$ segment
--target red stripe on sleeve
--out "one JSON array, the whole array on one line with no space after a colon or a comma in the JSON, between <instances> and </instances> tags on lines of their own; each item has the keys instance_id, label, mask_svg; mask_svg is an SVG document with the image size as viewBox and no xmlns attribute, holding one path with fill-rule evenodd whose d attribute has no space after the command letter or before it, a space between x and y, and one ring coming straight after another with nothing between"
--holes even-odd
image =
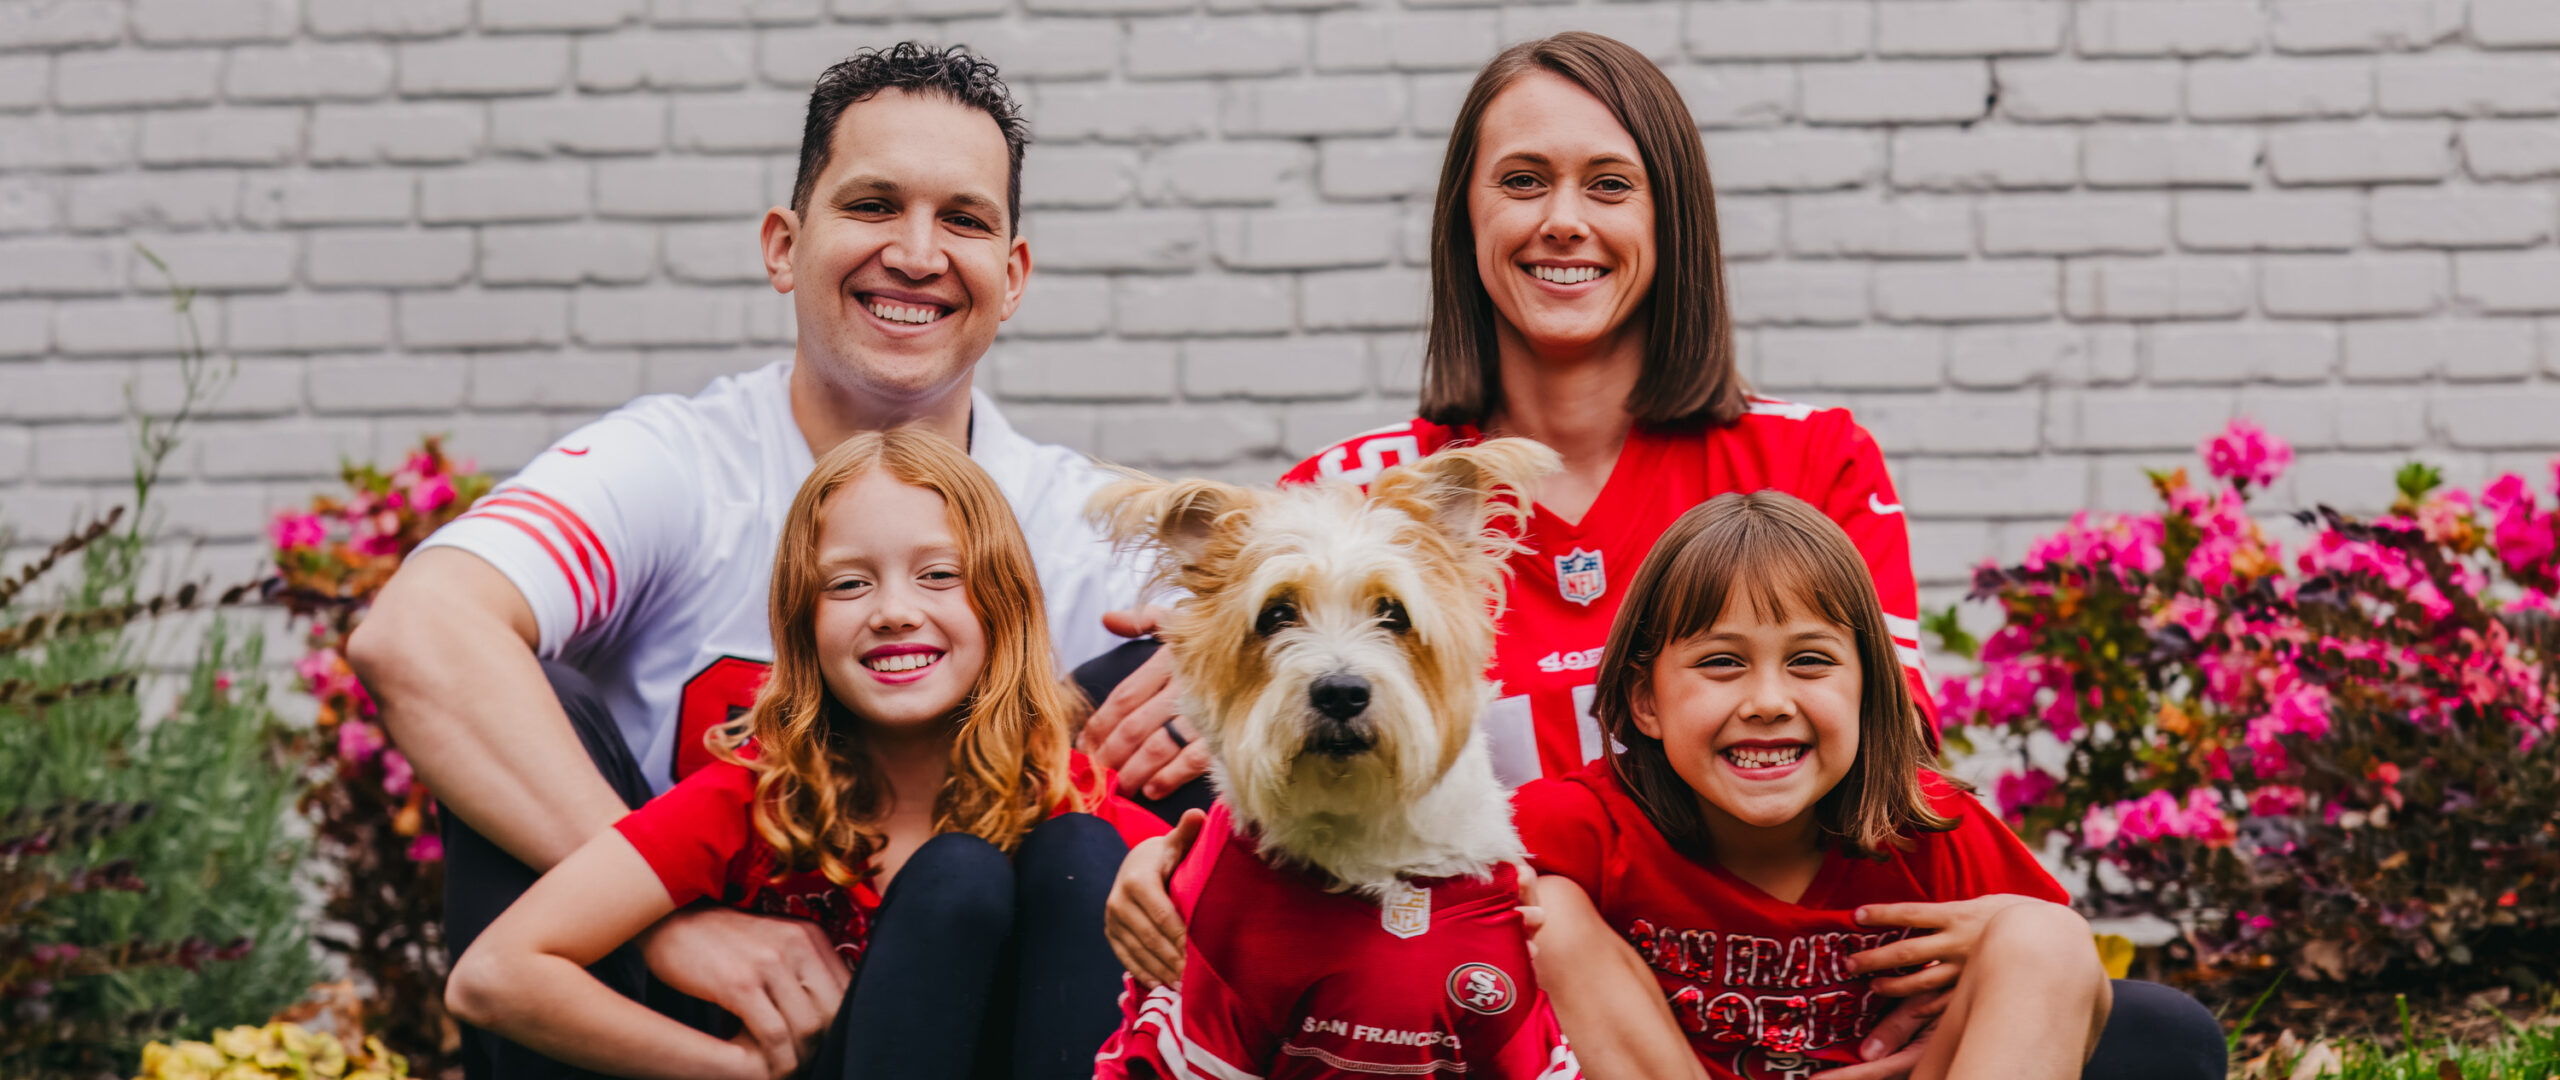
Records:
<instances>
[{"instance_id":1,"label":"red stripe on sleeve","mask_svg":"<svg viewBox=\"0 0 2560 1080\"><path fill-rule=\"evenodd\" d=\"M593 541L592 532L582 539L583 528L572 529L573 514L565 517L538 502L520 498L521 490L508 490L486 499L482 505L523 511L545 520L558 530L568 544L595 595L596 618L600 622L609 611L603 580L596 572L594 562L603 558L600 550L596 552L594 561L590 557L590 545Z\"/></svg>"},{"instance_id":2,"label":"red stripe on sleeve","mask_svg":"<svg viewBox=\"0 0 2560 1080\"><path fill-rule=\"evenodd\" d=\"M605 569L606 598L601 605L608 612L618 604L618 573L609 551L580 515L555 499L530 488L516 488L506 494L526 496L554 509L574 527L576 535L594 550Z\"/></svg>"},{"instance_id":3,"label":"red stripe on sleeve","mask_svg":"<svg viewBox=\"0 0 2560 1080\"><path fill-rule=\"evenodd\" d=\"M560 552L532 523L495 511L506 507L494 507L485 500L482 504L463 517L484 517L513 526L535 541L554 562L572 589L574 601L578 610L576 625L571 629L573 634L583 629L587 621L587 603L580 579Z\"/></svg>"}]
</instances>

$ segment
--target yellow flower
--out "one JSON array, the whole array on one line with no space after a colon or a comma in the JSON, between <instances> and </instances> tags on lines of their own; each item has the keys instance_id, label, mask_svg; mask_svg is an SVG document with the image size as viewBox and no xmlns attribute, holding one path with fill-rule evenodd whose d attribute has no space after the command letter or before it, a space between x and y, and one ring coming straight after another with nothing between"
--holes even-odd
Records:
<instances>
[{"instance_id":1,"label":"yellow flower","mask_svg":"<svg viewBox=\"0 0 2560 1080\"><path fill-rule=\"evenodd\" d=\"M345 1071L348 1064L348 1056L343 1045L333 1035L322 1033L315 1037L315 1050L309 1057L309 1066L312 1072L325 1077L338 1077Z\"/></svg>"},{"instance_id":2,"label":"yellow flower","mask_svg":"<svg viewBox=\"0 0 2560 1080\"><path fill-rule=\"evenodd\" d=\"M137 1080L146 1080L162 1073L166 1067L176 1060L171 1048L165 1044L156 1040L146 1045L141 1056Z\"/></svg>"},{"instance_id":3,"label":"yellow flower","mask_svg":"<svg viewBox=\"0 0 2560 1080\"><path fill-rule=\"evenodd\" d=\"M247 1026L240 1026L217 1031L212 1036L212 1045L227 1059L253 1059L260 1051L276 1048L276 1042L271 1031Z\"/></svg>"},{"instance_id":4,"label":"yellow flower","mask_svg":"<svg viewBox=\"0 0 2560 1080\"><path fill-rule=\"evenodd\" d=\"M173 1047L173 1053L180 1063L192 1070L207 1071L218 1069L228 1063L229 1056L215 1046L206 1042L189 1040L180 1042Z\"/></svg>"},{"instance_id":5,"label":"yellow flower","mask_svg":"<svg viewBox=\"0 0 2560 1080\"><path fill-rule=\"evenodd\" d=\"M232 1064L215 1075L213 1080L273 1080L278 1075L246 1061Z\"/></svg>"}]
</instances>

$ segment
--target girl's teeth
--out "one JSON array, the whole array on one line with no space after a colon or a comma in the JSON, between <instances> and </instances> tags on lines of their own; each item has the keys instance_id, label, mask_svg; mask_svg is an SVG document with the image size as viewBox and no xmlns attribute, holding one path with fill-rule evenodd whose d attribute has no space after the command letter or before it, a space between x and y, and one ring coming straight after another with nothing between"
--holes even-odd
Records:
<instances>
[{"instance_id":1,"label":"girl's teeth","mask_svg":"<svg viewBox=\"0 0 2560 1080\"><path fill-rule=\"evenodd\" d=\"M1801 757L1806 748L1798 746L1782 749L1767 749L1739 748L1728 752L1729 757L1741 768L1752 769L1775 767L1791 763Z\"/></svg>"},{"instance_id":2,"label":"girl's teeth","mask_svg":"<svg viewBox=\"0 0 2560 1080\"><path fill-rule=\"evenodd\" d=\"M943 315L937 308L917 307L874 301L867 307L874 315L888 321L915 324L931 323Z\"/></svg>"},{"instance_id":3,"label":"girl's teeth","mask_svg":"<svg viewBox=\"0 0 2560 1080\"><path fill-rule=\"evenodd\" d=\"M1592 280L1602 275L1606 271L1596 267L1580 267L1562 268L1539 266L1528 267L1532 275L1542 280L1560 284L1574 284Z\"/></svg>"},{"instance_id":4,"label":"girl's teeth","mask_svg":"<svg viewBox=\"0 0 2560 1080\"><path fill-rule=\"evenodd\" d=\"M866 666L875 671L886 673L898 673L924 667L938 659L941 653L903 653L867 662Z\"/></svg>"}]
</instances>

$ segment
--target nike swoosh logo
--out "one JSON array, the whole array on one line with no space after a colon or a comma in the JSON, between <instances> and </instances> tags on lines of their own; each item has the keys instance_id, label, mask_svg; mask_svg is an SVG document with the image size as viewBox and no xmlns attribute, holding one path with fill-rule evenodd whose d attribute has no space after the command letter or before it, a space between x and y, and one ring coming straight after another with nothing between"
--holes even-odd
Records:
<instances>
[{"instance_id":1,"label":"nike swoosh logo","mask_svg":"<svg viewBox=\"0 0 2560 1080\"><path fill-rule=\"evenodd\" d=\"M1898 514L1903 512L1903 503L1884 503L1878 494L1870 492L1869 505L1871 511L1880 515Z\"/></svg>"},{"instance_id":2,"label":"nike swoosh logo","mask_svg":"<svg viewBox=\"0 0 2560 1080\"><path fill-rule=\"evenodd\" d=\"M591 448L587 447L575 448L560 447L560 452L567 455L574 456L583 456L589 453Z\"/></svg>"}]
</instances>

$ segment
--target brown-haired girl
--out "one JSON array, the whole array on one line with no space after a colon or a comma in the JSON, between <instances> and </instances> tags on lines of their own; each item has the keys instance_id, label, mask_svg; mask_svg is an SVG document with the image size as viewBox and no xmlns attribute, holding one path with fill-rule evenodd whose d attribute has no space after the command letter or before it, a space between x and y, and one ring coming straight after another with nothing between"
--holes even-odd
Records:
<instances>
[{"instance_id":1,"label":"brown-haired girl","mask_svg":"<svg viewBox=\"0 0 2560 1080\"><path fill-rule=\"evenodd\" d=\"M1098 931L1103 889L1129 842L1162 832L1162 822L1109 792L1108 779L1069 749L1070 696L1054 673L1034 564L1000 490L958 448L910 427L852 437L820 460L794 500L776 552L769 609L776 662L750 713L712 736L718 758L560 863L482 934L456 965L446 995L455 1014L575 1067L626 1077L967 1076L1010 1043L1014 1075L1089 1074L1091 1054L1115 1024L1116 967ZM583 970L677 909L699 901L811 920L844 963L765 973L769 991L732 1039L705 1034L617 994Z\"/></svg>"},{"instance_id":2,"label":"brown-haired girl","mask_svg":"<svg viewBox=\"0 0 2560 1080\"><path fill-rule=\"evenodd\" d=\"M1838 525L1799 498L1767 491L1723 494L1679 518L1636 572L1600 663L1596 710L1611 747L1603 760L1567 777L1535 781L1516 792L1516 818L1541 879L1538 972L1578 1053L1595 1074L1687 1072L1678 1037L1713 1077L1754 1080L1853 1065L1884 1076L2077 1077L2110 1011L2111 985L2065 892L2003 824L1935 769L1863 561ZM1935 994L1936 1030L1895 1062L1865 1063L1861 1047L1894 999Z\"/></svg>"}]
</instances>

